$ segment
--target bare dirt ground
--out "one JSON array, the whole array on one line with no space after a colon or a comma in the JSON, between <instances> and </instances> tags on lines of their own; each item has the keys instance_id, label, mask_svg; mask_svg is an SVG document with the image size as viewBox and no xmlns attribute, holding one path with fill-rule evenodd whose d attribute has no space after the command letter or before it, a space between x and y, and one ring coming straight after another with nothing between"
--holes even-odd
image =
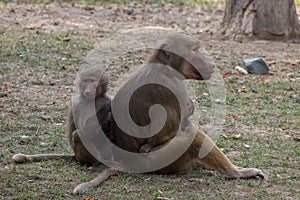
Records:
<instances>
[{"instance_id":1,"label":"bare dirt ground","mask_svg":"<svg viewBox=\"0 0 300 200\"><path fill-rule=\"evenodd\" d=\"M68 4L56 5L51 4L47 5L1 5L1 11L2 26L14 30L19 30L23 28L57 32L72 31L89 32L89 36L92 31L99 33L92 36L99 37L102 32L114 32L120 29L141 27L146 26L161 26L182 29L187 31L190 30L198 32L209 32L214 31L216 26L222 17L222 7L209 15L199 7L176 6L171 4L158 5L136 4L126 5L111 4L100 7L93 6L69 5Z\"/></svg>"},{"instance_id":2,"label":"bare dirt ground","mask_svg":"<svg viewBox=\"0 0 300 200\"><path fill-rule=\"evenodd\" d=\"M214 6L212 10L208 11L198 6L159 4L150 5L133 3L124 5L110 4L99 6L86 6L74 4L0 4L0 29L1 39L0 82L1 90L0 103L1 119L0 140L1 154L0 197L11 199L43 199L47 198L72 199L96 196L100 199L160 199L222 199L267 199L295 199L300 198L299 143L300 123L299 119L300 77L300 45L292 42L252 41L237 42L220 39L217 34L223 15L223 5ZM95 172L89 172L87 168L76 163L52 162L44 162L40 164L14 165L11 159L13 154L22 152L27 153L70 152L64 134L65 117L74 80L77 72L88 51L96 45L121 29L129 29L146 26L160 26L183 32L194 37L200 41L210 57L215 61L225 79L227 98L227 112L224 130L225 134L218 140L218 144L236 164L246 167L259 167L270 176L268 181L248 180L224 181L218 174L196 169L183 175L164 176L125 174L115 177L85 196L77 197L72 194L72 188L78 183L89 180L95 176ZM251 57L264 57L270 65L271 76L242 75L234 71L233 66L242 65L242 60ZM111 86L113 90L119 77L129 68L137 62L142 62L147 54L129 54L115 64L115 69L109 72L111 76ZM207 100L203 91L196 89L197 98L193 99L202 109L204 115ZM248 93L240 94L241 81L247 89ZM196 181L188 182L189 177L197 177Z\"/></svg>"}]
</instances>

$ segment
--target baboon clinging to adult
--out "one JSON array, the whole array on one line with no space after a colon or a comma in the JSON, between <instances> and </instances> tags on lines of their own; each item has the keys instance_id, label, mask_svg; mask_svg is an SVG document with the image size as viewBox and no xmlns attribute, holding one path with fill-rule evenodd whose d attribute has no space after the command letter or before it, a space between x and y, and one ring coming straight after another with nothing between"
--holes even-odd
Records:
<instances>
[{"instance_id":1,"label":"baboon clinging to adult","mask_svg":"<svg viewBox=\"0 0 300 200\"><path fill-rule=\"evenodd\" d=\"M164 107L167 117L162 129L155 135L147 138L143 137L137 137L127 134L121 129L116 121L114 111L112 115L112 134L116 145L125 150L132 152L139 152L141 147L146 144L150 144L155 150L169 143L171 139L180 144L184 143L184 139L196 132L196 135L191 144L183 154L176 160L167 166L155 171L159 173L175 173L191 167L193 163L200 163L204 167L215 170L229 178L242 178L257 177L264 178L265 176L260 169L252 168L243 168L233 165L217 146L201 131L192 126L184 129L183 134L176 135L183 121L185 114L185 109L181 109L180 105L187 105L187 93L185 89L183 79L209 80L214 70L214 65L198 51L200 44L196 41L181 35L172 35L161 42L157 49L155 49L145 65L122 86L115 96L112 103L112 107L114 107L114 101L118 101L122 99L123 95L142 80L147 79L150 74L155 74L155 76L162 76L164 80L172 83L181 95L179 100L167 87L154 83L150 83L142 86L135 90L130 99L129 106L129 112L132 119L137 125L144 127L150 124L151 120L149 115L149 111L152 106L158 104ZM201 147L209 151L203 158L199 154ZM179 76L167 68L170 67L180 73L183 76ZM165 159L167 155L161 155L161 160ZM158 65L165 65L158 71ZM174 145L174 152L176 149L176 145Z\"/></svg>"},{"instance_id":2,"label":"baboon clinging to adult","mask_svg":"<svg viewBox=\"0 0 300 200\"><path fill-rule=\"evenodd\" d=\"M93 67L86 69L81 72L77 81L77 85L79 92L72 100L72 104L68 114L67 123L67 132L70 145L74 152L76 160L83 164L92 165L96 165L100 164L99 162L86 148L79 137L80 133L79 127L76 127L76 121L79 125L84 120L90 116L88 115L93 115L93 113L86 113L90 111L86 108L94 103L98 121L107 137L111 139L110 120L110 115L111 99L106 95L109 80L101 68Z\"/></svg>"},{"instance_id":3,"label":"baboon clinging to adult","mask_svg":"<svg viewBox=\"0 0 300 200\"><path fill-rule=\"evenodd\" d=\"M111 102L110 98L106 95L108 83L108 77L104 73L102 69L97 67L93 67L83 70L80 74L76 86L77 94L73 97L71 107L69 110L67 117L67 133L69 141L71 147L74 152L74 155L55 154L37 154L33 155L17 154L13 156L13 160L17 163L32 162L38 162L42 160L59 159L75 159L83 164L92 165L98 165L99 161L90 154L85 147L81 141L79 134L79 129L76 127L75 120L80 121L80 117L86 112L86 105L94 104L96 112L97 118L103 130L107 137L111 139L110 116L110 112Z\"/></svg>"},{"instance_id":4,"label":"baboon clinging to adult","mask_svg":"<svg viewBox=\"0 0 300 200\"><path fill-rule=\"evenodd\" d=\"M57 154L37 154L33 155L17 154L13 156L13 160L17 163L34 162L38 162L43 160L62 159L71 159L76 160L82 164L94 166L101 164L87 149L80 138L80 131L76 124L81 124L88 120L89 115L93 115L93 113L86 113L88 112L87 108L94 105L98 121L101 126L103 131L108 138L111 139L110 119L111 115L110 111L111 105L111 99L106 95L109 80L100 67L92 67L83 70L80 74L75 88L77 91L76 95L72 99L72 103L67 116L67 131L69 142L74 153L74 155ZM96 178L89 182L80 184L74 189L74 193L83 193L91 187L97 186L111 175L114 175L118 172L110 168L108 168L101 172Z\"/></svg>"}]
</instances>

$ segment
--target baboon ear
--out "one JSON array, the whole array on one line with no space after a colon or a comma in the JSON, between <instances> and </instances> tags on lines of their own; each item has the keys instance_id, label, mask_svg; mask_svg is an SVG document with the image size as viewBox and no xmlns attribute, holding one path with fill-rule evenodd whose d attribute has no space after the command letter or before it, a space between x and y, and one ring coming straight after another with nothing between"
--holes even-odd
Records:
<instances>
[{"instance_id":1,"label":"baboon ear","mask_svg":"<svg viewBox=\"0 0 300 200\"><path fill-rule=\"evenodd\" d=\"M162 46L161 45L160 49L158 49L157 57L160 61L161 64L167 65L170 63L168 62L170 59L170 52L165 48L163 47L166 45Z\"/></svg>"},{"instance_id":2,"label":"baboon ear","mask_svg":"<svg viewBox=\"0 0 300 200\"><path fill-rule=\"evenodd\" d=\"M104 84L108 84L109 80L109 78L107 74L103 72L102 73L100 79L101 80L97 80L100 82Z\"/></svg>"},{"instance_id":3,"label":"baboon ear","mask_svg":"<svg viewBox=\"0 0 300 200\"><path fill-rule=\"evenodd\" d=\"M169 57L170 53L167 49L167 45L166 44L162 44L159 49L159 52L163 54L163 55L167 57L168 55Z\"/></svg>"},{"instance_id":4,"label":"baboon ear","mask_svg":"<svg viewBox=\"0 0 300 200\"><path fill-rule=\"evenodd\" d=\"M170 52L166 50L162 49L158 49L156 52L156 55L154 56L158 61L159 59L159 63L164 65L168 65L169 64L168 62L170 59Z\"/></svg>"}]
</instances>

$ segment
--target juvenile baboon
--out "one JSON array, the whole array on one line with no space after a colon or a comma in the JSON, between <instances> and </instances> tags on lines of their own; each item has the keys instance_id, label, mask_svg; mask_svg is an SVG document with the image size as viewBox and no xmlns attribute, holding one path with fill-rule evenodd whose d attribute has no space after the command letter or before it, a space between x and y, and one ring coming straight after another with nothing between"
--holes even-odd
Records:
<instances>
[{"instance_id":1,"label":"juvenile baboon","mask_svg":"<svg viewBox=\"0 0 300 200\"><path fill-rule=\"evenodd\" d=\"M33 155L17 154L13 156L13 160L17 163L34 162L38 162L43 160L62 159L74 159L83 164L96 166L101 163L91 155L82 142L80 138L80 131L75 124L75 120L85 120L83 116L87 111L85 110L86 106L93 104L95 105L95 109L98 121L101 126L103 131L108 138L112 141L111 134L110 120L111 114L111 99L106 95L109 79L104 73L102 69L95 67L85 69L81 72L77 81L76 89L79 91L73 98L71 107L69 110L67 118L67 132L70 145L74 152L74 155L54 154L37 154ZM107 168L94 179L89 182L80 184L74 189L74 193L83 193L91 187L96 187L108 177L117 173L114 169Z\"/></svg>"},{"instance_id":2,"label":"juvenile baboon","mask_svg":"<svg viewBox=\"0 0 300 200\"><path fill-rule=\"evenodd\" d=\"M72 104L68 114L67 123L67 132L69 140L70 145L74 152L76 158L80 163L90 165L96 165L100 164L98 160L92 155L89 152L84 145L79 137L80 133L79 129L75 126L75 121L85 120L81 116L87 112L86 107L94 103L97 115L98 120L103 130L107 137L111 139L110 120L110 106L111 102L110 98L106 95L108 83L108 78L100 68L93 67L84 70L80 73L79 80L77 80L78 84L79 92L72 100Z\"/></svg>"},{"instance_id":3,"label":"juvenile baboon","mask_svg":"<svg viewBox=\"0 0 300 200\"><path fill-rule=\"evenodd\" d=\"M103 72L100 68L93 67L83 70L80 74L77 85L78 93L72 100L72 104L69 110L67 118L67 131L69 142L71 146L74 151L75 155L51 154L41 154L31 155L17 154L13 156L13 160L17 163L32 162L38 162L42 160L57 159L77 159L80 163L90 165L96 165L100 162L92 156L86 149L82 143L79 137L79 131L76 127L75 122L76 118L81 118L81 112L85 112L84 105L89 104L95 103L95 108L97 115L98 120L103 130L107 137L111 139L110 116L110 112L111 102L110 98L106 95L108 82L108 78ZM75 113L75 120L73 113Z\"/></svg>"},{"instance_id":4,"label":"juvenile baboon","mask_svg":"<svg viewBox=\"0 0 300 200\"><path fill-rule=\"evenodd\" d=\"M261 170L253 168L241 168L233 165L217 146L202 132L193 126L184 129L183 134L175 135L179 129L186 114L182 112L179 102L184 102L180 105L187 105L186 93L183 81L184 79L209 80L214 70L214 64L205 58L199 51L200 44L192 39L179 35L172 35L165 39L152 54L145 65L123 85L114 98L112 105L114 108L114 101L118 101L126 91L142 80L147 79L150 74L157 73L158 65L168 66L182 74L182 77L175 75L167 67L160 69L160 74L168 81L173 80L173 83L182 95L181 99L178 100L174 94L165 87L158 84L152 83L139 87L131 97L129 107L129 112L132 119L138 126L147 126L151 121L148 114L151 106L158 104L162 106L167 114L167 118L163 127L157 134L149 138L139 137L135 137L124 132L118 125L115 119L115 113L112 114L112 133L116 145L125 150L132 152L139 152L144 144L148 144L152 147L156 147L163 146L169 143L171 138L179 143L184 143L184 139L196 132L196 135L192 143L183 154L179 158L169 165L156 171L159 173L175 173L186 169L190 167L196 162L207 168L215 170L229 178L234 178L265 177ZM202 158L199 153L201 148L207 149L210 145L209 152ZM161 155L161 159L164 159L164 155ZM176 145L174 145L174 152L176 149Z\"/></svg>"}]
</instances>

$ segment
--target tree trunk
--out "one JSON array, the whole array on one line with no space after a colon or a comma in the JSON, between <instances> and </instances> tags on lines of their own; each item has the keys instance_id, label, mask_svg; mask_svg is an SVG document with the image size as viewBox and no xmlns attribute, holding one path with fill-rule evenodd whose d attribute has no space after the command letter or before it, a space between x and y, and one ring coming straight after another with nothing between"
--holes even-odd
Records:
<instances>
[{"instance_id":1,"label":"tree trunk","mask_svg":"<svg viewBox=\"0 0 300 200\"><path fill-rule=\"evenodd\" d=\"M235 39L247 37L251 37L263 39L274 40L283 40L287 39L300 38L300 26L298 17L296 13L296 9L295 5L294 0L226 0L225 14L222 25L223 26L222 33L226 36Z\"/></svg>"}]
</instances>

